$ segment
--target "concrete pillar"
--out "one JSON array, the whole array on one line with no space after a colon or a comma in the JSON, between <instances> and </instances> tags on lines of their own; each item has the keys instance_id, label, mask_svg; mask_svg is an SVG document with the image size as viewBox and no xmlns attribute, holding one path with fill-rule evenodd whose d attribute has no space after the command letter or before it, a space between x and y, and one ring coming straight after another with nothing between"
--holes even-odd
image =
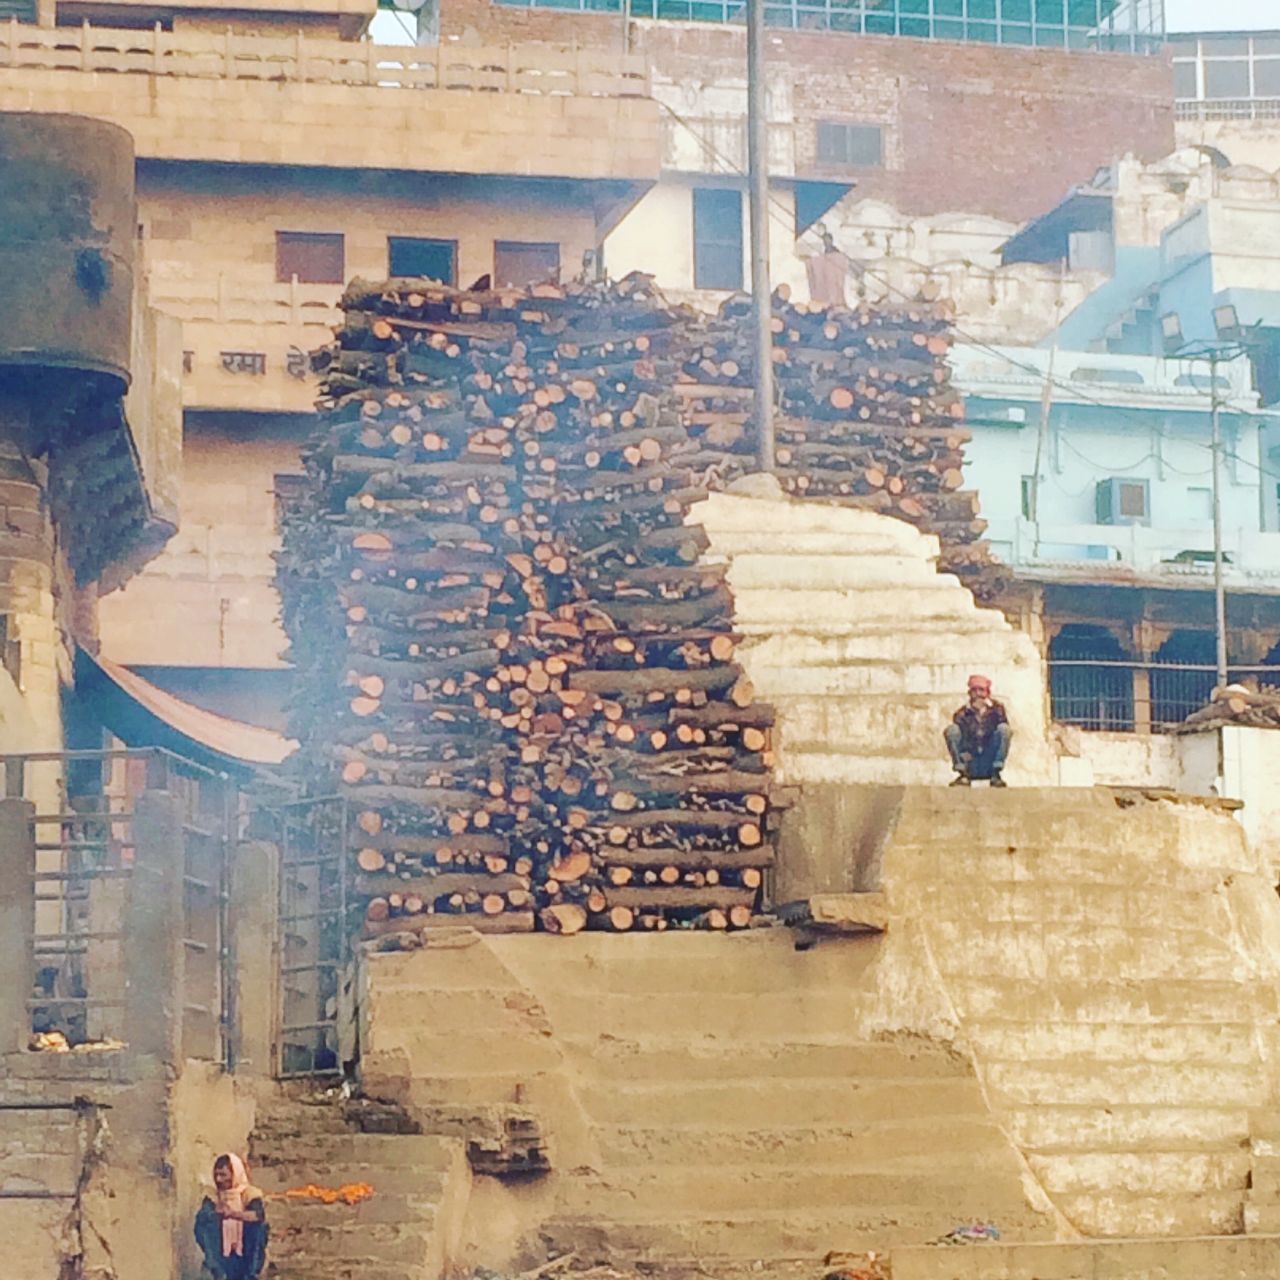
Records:
<instances>
[{"instance_id":1,"label":"concrete pillar","mask_svg":"<svg viewBox=\"0 0 1280 1280\"><path fill-rule=\"evenodd\" d=\"M278 896L278 853L275 846L267 841L242 842L235 850L229 915L235 1016L234 1063L236 1070L266 1076L273 1074L278 959L275 921Z\"/></svg>"},{"instance_id":2,"label":"concrete pillar","mask_svg":"<svg viewBox=\"0 0 1280 1280\"><path fill-rule=\"evenodd\" d=\"M1139 734L1150 734L1152 730L1151 675L1149 668L1135 667L1132 673L1132 693L1134 713L1134 731Z\"/></svg>"},{"instance_id":3,"label":"concrete pillar","mask_svg":"<svg viewBox=\"0 0 1280 1280\"><path fill-rule=\"evenodd\" d=\"M35 917L35 853L32 820L35 806L24 799L0 799L0 973L5 977L0 983L0 1054L25 1050L30 1035L31 1025L27 1002L32 993L35 974L32 934Z\"/></svg>"},{"instance_id":4,"label":"concrete pillar","mask_svg":"<svg viewBox=\"0 0 1280 1280\"><path fill-rule=\"evenodd\" d=\"M126 978L125 1034L133 1053L154 1057L162 1063L177 1066L181 1057L184 892L183 817L180 799L167 792L147 791L139 794L134 807L133 828L135 859L125 920Z\"/></svg>"}]
</instances>

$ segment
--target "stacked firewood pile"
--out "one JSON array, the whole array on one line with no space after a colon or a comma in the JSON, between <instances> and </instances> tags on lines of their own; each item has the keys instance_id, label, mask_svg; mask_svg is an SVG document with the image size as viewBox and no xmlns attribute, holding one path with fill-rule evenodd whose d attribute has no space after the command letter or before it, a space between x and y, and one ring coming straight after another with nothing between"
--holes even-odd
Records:
<instances>
[{"instance_id":1,"label":"stacked firewood pile","mask_svg":"<svg viewBox=\"0 0 1280 1280\"><path fill-rule=\"evenodd\" d=\"M540 286L527 293L464 293L423 281L351 286L338 340L315 358L324 380L322 428L305 455L311 485L288 506L278 578L298 681L294 723L304 765L325 772L354 802L351 840L367 937L420 928L435 916L463 914L480 927L575 932L583 928L742 927L749 923L771 855L768 832L769 709L759 706L733 657L732 603L720 569L698 564L706 537L682 521L709 478L672 395L682 341L679 320L638 276L613 285Z\"/></svg>"},{"instance_id":2,"label":"stacked firewood pile","mask_svg":"<svg viewBox=\"0 0 1280 1280\"><path fill-rule=\"evenodd\" d=\"M952 337L944 306L923 301L894 308L830 309L791 304L783 287L774 297L774 358L779 408L776 424L778 478L786 493L861 507L907 520L941 539L943 566L961 574L986 597L994 590L993 567L975 492L964 490L963 449L971 436L963 424L963 404L950 384L946 360ZM729 298L716 318L692 329L677 386L691 436L697 441L707 464L725 476L751 469L754 446L750 428L753 376L748 297Z\"/></svg>"},{"instance_id":3,"label":"stacked firewood pile","mask_svg":"<svg viewBox=\"0 0 1280 1280\"><path fill-rule=\"evenodd\" d=\"M1190 714L1178 728L1178 732L1194 732L1223 725L1276 729L1280 729L1280 688L1272 686L1260 686L1255 678L1251 678L1243 682L1215 689L1210 700L1205 706Z\"/></svg>"}]
</instances>

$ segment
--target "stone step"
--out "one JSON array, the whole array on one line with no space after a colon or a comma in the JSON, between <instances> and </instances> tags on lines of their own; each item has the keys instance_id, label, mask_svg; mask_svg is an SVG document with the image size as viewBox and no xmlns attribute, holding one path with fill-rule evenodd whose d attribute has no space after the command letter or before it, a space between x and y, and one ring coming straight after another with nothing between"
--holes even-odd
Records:
<instances>
[{"instance_id":1,"label":"stone step","mask_svg":"<svg viewBox=\"0 0 1280 1280\"><path fill-rule=\"evenodd\" d=\"M711 1264L722 1259L755 1261L805 1260L817 1265L829 1251L887 1251L893 1244L928 1243L953 1229L958 1221L980 1218L989 1213L990 1199L982 1196L979 1179L975 1179L972 1197L959 1205L907 1206L884 1201L874 1204L848 1206L842 1211L788 1207L702 1216L671 1213L647 1219L615 1219L603 1225L597 1218L565 1218L546 1224L546 1235L568 1248L589 1233L602 1240L611 1258L627 1261L660 1259L669 1266L685 1260ZM1049 1232L1043 1220L1029 1212L1019 1218L1004 1217L1001 1227L1020 1239L1045 1238Z\"/></svg>"},{"instance_id":2,"label":"stone step","mask_svg":"<svg viewBox=\"0 0 1280 1280\"><path fill-rule=\"evenodd\" d=\"M457 1149L456 1140L425 1135L395 1135L348 1134L299 1136L276 1148L253 1141L255 1178L259 1169L293 1166L312 1166L330 1168L384 1167L388 1170L406 1168L422 1172L445 1173L453 1167Z\"/></svg>"},{"instance_id":3,"label":"stone step","mask_svg":"<svg viewBox=\"0 0 1280 1280\"><path fill-rule=\"evenodd\" d=\"M272 1198L269 1211L274 1234L284 1231L300 1233L305 1236L315 1227L358 1231L369 1225L402 1225L408 1223L428 1223L432 1221L445 1191L443 1179L426 1179L417 1190L421 1193L388 1190L381 1180L368 1182L375 1189L372 1198L353 1205L339 1203L328 1205L311 1200ZM340 1185L364 1179L344 1179Z\"/></svg>"},{"instance_id":4,"label":"stone step","mask_svg":"<svg viewBox=\"0 0 1280 1280\"><path fill-rule=\"evenodd\" d=\"M1151 1106L1192 1107L1207 1098L1243 1108L1256 1107L1267 1095L1270 1083L1262 1066L1209 1066L1115 1063L1082 1060L985 1062L982 1075L993 1106L999 1108L1046 1104L1093 1105L1139 1104Z\"/></svg>"},{"instance_id":5,"label":"stone step","mask_svg":"<svg viewBox=\"0 0 1280 1280\"><path fill-rule=\"evenodd\" d=\"M868 1043L824 1044L791 1041L784 1045L704 1043L691 1045L686 1036L657 1042L647 1037L643 1041L564 1037L562 1043L591 1062L601 1074L640 1083L671 1081L680 1083L733 1081L784 1080L797 1082L899 1080L907 1078L952 1078L972 1075L964 1064L942 1047Z\"/></svg>"},{"instance_id":6,"label":"stone step","mask_svg":"<svg viewBox=\"0 0 1280 1280\"><path fill-rule=\"evenodd\" d=\"M1222 1237L1084 1241L1076 1240L1060 1243L1031 1243L1020 1241L982 1244L979 1249L920 1246L895 1247L892 1251L892 1269L895 1280L975 1280L975 1274L1005 1280L1134 1280L1169 1280L1173 1277L1187 1277L1191 1280L1273 1280L1280 1275L1280 1238L1250 1240L1239 1236Z\"/></svg>"},{"instance_id":7,"label":"stone step","mask_svg":"<svg viewBox=\"0 0 1280 1280\"><path fill-rule=\"evenodd\" d=\"M668 1083L588 1083L578 1086L578 1096L592 1120L608 1124L707 1124L750 1131L766 1114L771 1125L847 1126L883 1118L945 1116L975 1112L981 1105L976 1082L969 1080L885 1081L780 1081L766 1079L755 1081L693 1082L677 1088Z\"/></svg>"},{"instance_id":8,"label":"stone step","mask_svg":"<svg viewBox=\"0 0 1280 1280\"><path fill-rule=\"evenodd\" d=\"M941 971L979 977L988 974L1042 980L1080 981L1124 972L1127 980L1144 982L1179 977L1187 980L1248 979L1248 962L1221 936L1206 930L1170 935L1156 915L1144 927L1053 925L987 923L976 931L971 920L932 920L928 927Z\"/></svg>"},{"instance_id":9,"label":"stone step","mask_svg":"<svg viewBox=\"0 0 1280 1280\"><path fill-rule=\"evenodd\" d=\"M331 1206L304 1200L285 1200L281 1195L285 1190L313 1185L334 1188L350 1185L366 1184L374 1189L374 1200L435 1204L443 1197L447 1188L447 1175L410 1166L386 1166L378 1164L311 1165L300 1161L278 1165L264 1165L253 1169L254 1182L273 1199L273 1204L286 1205L299 1211L323 1210L336 1219L358 1218L373 1200L353 1206L338 1204Z\"/></svg>"},{"instance_id":10,"label":"stone step","mask_svg":"<svg viewBox=\"0 0 1280 1280\"><path fill-rule=\"evenodd\" d=\"M963 702L967 678L972 668L971 661L922 663L890 659L866 660L842 665L810 664L793 661L771 665L763 664L755 653L741 655L753 681L772 701L804 697L830 697L903 696L938 698L948 712L938 728L940 734L957 706Z\"/></svg>"},{"instance_id":11,"label":"stone step","mask_svg":"<svg viewBox=\"0 0 1280 1280\"><path fill-rule=\"evenodd\" d=\"M299 1252L282 1259L270 1257L265 1274L268 1280L436 1280L429 1266L407 1269L402 1265L383 1265L376 1261L366 1260L355 1261Z\"/></svg>"},{"instance_id":12,"label":"stone step","mask_svg":"<svg viewBox=\"0 0 1280 1280\"><path fill-rule=\"evenodd\" d=\"M1029 840L1010 844L1003 850L976 851L959 846L949 856L930 851L906 848L887 874L917 901L928 907L932 917L961 919L961 910L951 909L952 891L981 894L993 905L1019 901L1032 907L1043 902L1042 910L1050 910L1054 895L1067 890L1124 889L1128 870L1123 841L1117 841L1116 860L1110 866L1091 850L1061 842L1050 845ZM1176 890L1176 897L1207 897L1221 889L1224 875L1213 870L1168 864L1164 891ZM1063 881L1064 862L1076 869L1073 881ZM1220 905L1210 900L1204 906L1206 917L1217 910Z\"/></svg>"},{"instance_id":13,"label":"stone step","mask_svg":"<svg viewBox=\"0 0 1280 1280\"><path fill-rule=\"evenodd\" d=\"M1010 1009L1034 1009L1038 1017L1055 1021L1074 1021L1090 1023L1241 1022L1274 1020L1280 1010L1280 994L1261 983L1244 983L1225 980L1173 980L1136 984L1119 979L1076 982L990 977L970 979L956 975L948 980L948 988L964 1019L982 1019L1005 1016Z\"/></svg>"},{"instance_id":14,"label":"stone step","mask_svg":"<svg viewBox=\"0 0 1280 1280\"><path fill-rule=\"evenodd\" d=\"M892 662L926 666L953 665L957 656L949 649L940 650L937 630L930 626L911 628L865 622L833 633L829 625L806 620L803 628L798 624L785 632L758 636L749 632L739 648L739 655L754 671L796 666L831 667L873 662ZM1007 666L1039 674L1040 661L1026 635L1012 630L985 635L988 624L981 614L976 614L970 631L983 631L982 669L992 668L996 675ZM961 682L957 705L962 701L965 684Z\"/></svg>"},{"instance_id":15,"label":"stone step","mask_svg":"<svg viewBox=\"0 0 1280 1280\"><path fill-rule=\"evenodd\" d=\"M736 598L749 591L796 590L823 591L912 586L964 590L953 575L939 574L933 565L917 556L882 553L874 555L852 554L845 550L814 556L798 557L791 552L734 551L727 577Z\"/></svg>"},{"instance_id":16,"label":"stone step","mask_svg":"<svg viewBox=\"0 0 1280 1280\"><path fill-rule=\"evenodd\" d=\"M1244 1231L1250 1235L1271 1235L1280 1236L1280 1203L1259 1202L1251 1198L1245 1202L1243 1213ZM1277 1257L1277 1266L1280 1266L1280 1257Z\"/></svg>"},{"instance_id":17,"label":"stone step","mask_svg":"<svg viewBox=\"0 0 1280 1280\"><path fill-rule=\"evenodd\" d=\"M974 617L979 612L971 594L958 586L955 580L939 574L932 583L912 583L909 591L873 585L829 590L799 588L787 590L780 585L766 589L746 588L735 591L735 625L741 620L759 628L765 624L784 631L799 618L823 617L830 624L854 624L869 621L891 621L896 618L919 622L926 620L937 622L949 637L952 621Z\"/></svg>"},{"instance_id":18,"label":"stone step","mask_svg":"<svg viewBox=\"0 0 1280 1280\"><path fill-rule=\"evenodd\" d=\"M424 1267L430 1258L434 1225L434 1212L400 1223L367 1222L335 1224L311 1222L291 1236L272 1229L271 1246L273 1253L296 1260L293 1244L297 1242L299 1252L331 1260L342 1259L357 1261L366 1259L383 1266Z\"/></svg>"},{"instance_id":19,"label":"stone step","mask_svg":"<svg viewBox=\"0 0 1280 1280\"><path fill-rule=\"evenodd\" d=\"M782 549L790 546L790 539L816 533L836 535L861 541L875 539L894 548L923 555L937 552L937 538L922 533L905 521L887 518L879 514L834 504L775 497L764 500L742 494L717 493L692 507L686 519L689 524L702 524L711 536L714 550L722 546L733 548L767 536L772 547ZM761 515L773 513L785 516L785 521L765 530L761 525Z\"/></svg>"},{"instance_id":20,"label":"stone step","mask_svg":"<svg viewBox=\"0 0 1280 1280\"><path fill-rule=\"evenodd\" d=\"M988 1204L1021 1199L1021 1181L1011 1170L1004 1178L984 1169L981 1189L975 1188L972 1170L939 1175L924 1167L905 1172L881 1171L852 1172L837 1168L812 1169L781 1166L759 1168L748 1162L723 1166L677 1167L616 1170L602 1177L577 1179L565 1193L565 1209L571 1213L598 1213L624 1221L662 1216L678 1206L681 1216L711 1216L773 1209L783 1204L836 1212L855 1206L891 1204L915 1213L945 1211L961 1215L972 1212L984 1195Z\"/></svg>"},{"instance_id":21,"label":"stone step","mask_svg":"<svg viewBox=\"0 0 1280 1280\"><path fill-rule=\"evenodd\" d=\"M1026 1152L1048 1154L1085 1151L1103 1153L1147 1148L1163 1151L1238 1151L1248 1143L1249 1108L1205 1104L1179 1107L1168 1105L1157 1107L1116 1102L1105 1107L1057 1104L1005 1108L999 1118L1014 1142Z\"/></svg>"},{"instance_id":22,"label":"stone step","mask_svg":"<svg viewBox=\"0 0 1280 1280\"><path fill-rule=\"evenodd\" d=\"M1007 1020L967 1020L965 1026L966 1036L977 1046L984 1060L1009 1061L1045 1059L1057 1051L1065 1057L1085 1057L1095 1062L1144 1062L1175 1067L1184 1063L1196 1065L1229 1064L1235 1066L1257 1065L1259 1058L1254 1023L1225 1023L1163 1022L1159 1024L1109 1021L1103 1023L1039 1020L1031 1022L1012 1017Z\"/></svg>"},{"instance_id":23,"label":"stone step","mask_svg":"<svg viewBox=\"0 0 1280 1280\"><path fill-rule=\"evenodd\" d=\"M912 889L915 900L927 903L930 909L951 918L970 921L976 930L984 931L990 924L1035 924L1048 918L1063 928L1125 927L1159 919L1161 927L1174 933L1197 932L1225 922L1225 904L1198 895L1170 894L1163 887L1095 881L1066 883L1036 882L1034 892L1029 892L1026 880L985 880L981 883L950 882Z\"/></svg>"},{"instance_id":24,"label":"stone step","mask_svg":"<svg viewBox=\"0 0 1280 1280\"><path fill-rule=\"evenodd\" d=\"M606 1032L611 1028L660 1030L681 1024L691 1027L693 1036L705 1041L718 1038L727 1043L788 1043L799 1025L808 1037L838 1042L847 1037L849 1027L857 1025L856 1016L868 993L852 989L844 993L816 990L743 995L730 993L710 999L699 991L623 995L566 990L556 997L556 1022Z\"/></svg>"},{"instance_id":25,"label":"stone step","mask_svg":"<svg viewBox=\"0 0 1280 1280\"><path fill-rule=\"evenodd\" d=\"M1043 1186L1054 1196L1094 1193L1106 1195L1118 1190L1128 1195L1163 1197L1171 1195L1193 1195L1200 1192L1244 1192L1250 1171L1250 1153L1241 1150L1208 1152L1139 1150L1128 1152L1098 1153L1090 1150L1054 1155L1031 1154L1028 1161Z\"/></svg>"},{"instance_id":26,"label":"stone step","mask_svg":"<svg viewBox=\"0 0 1280 1280\"><path fill-rule=\"evenodd\" d=\"M812 740L798 742L786 737L785 714L779 742L785 742L785 750L777 764L777 778L780 783L791 785L833 783L854 786L897 786L901 784L904 768L908 768L913 781L945 788L955 775L941 748L941 733L928 742L902 740L887 743L879 749L854 741L842 741L834 751L831 743ZM1015 754L1003 775L1011 789L1038 787L1056 781L1056 765L1047 757L1030 759ZM975 793L988 789L981 783L968 790Z\"/></svg>"},{"instance_id":27,"label":"stone step","mask_svg":"<svg viewBox=\"0 0 1280 1280\"><path fill-rule=\"evenodd\" d=\"M922 1165L935 1170L954 1167L971 1169L994 1151L1006 1155L1005 1138L996 1119L984 1111L973 1110L941 1119L934 1117L871 1120L857 1125L775 1125L768 1116L748 1131L739 1127L719 1128L706 1124L597 1124L594 1132L607 1169L671 1164L716 1166L747 1162L759 1168L800 1164L808 1168L835 1168L858 1172L871 1164L890 1172Z\"/></svg>"},{"instance_id":28,"label":"stone step","mask_svg":"<svg viewBox=\"0 0 1280 1280\"><path fill-rule=\"evenodd\" d=\"M726 531L716 528L712 533L712 546L706 558L713 561L719 558L737 559L760 556L792 562L800 556L885 558L904 557L926 564L931 563L926 554L927 548L919 541L900 538L894 532L810 529L762 530L758 528Z\"/></svg>"},{"instance_id":29,"label":"stone step","mask_svg":"<svg viewBox=\"0 0 1280 1280\"><path fill-rule=\"evenodd\" d=\"M1243 1230L1243 1192L1231 1190L1164 1196L1141 1196L1112 1191L1100 1196L1091 1194L1055 1196L1055 1205L1072 1224L1083 1233L1092 1236L1208 1236L1238 1234Z\"/></svg>"}]
</instances>

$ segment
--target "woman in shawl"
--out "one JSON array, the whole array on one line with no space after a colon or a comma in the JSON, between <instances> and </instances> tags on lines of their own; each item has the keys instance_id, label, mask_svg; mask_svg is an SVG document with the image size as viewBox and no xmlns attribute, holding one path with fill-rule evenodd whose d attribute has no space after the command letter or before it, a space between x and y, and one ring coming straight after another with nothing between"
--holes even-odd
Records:
<instances>
[{"instance_id":1,"label":"woman in shawl","mask_svg":"<svg viewBox=\"0 0 1280 1280\"><path fill-rule=\"evenodd\" d=\"M265 1263L268 1232L263 1193L250 1185L245 1163L236 1154L222 1154L216 1160L213 1167L215 1195L204 1199L195 1221L195 1237L203 1253L206 1272L215 1280L258 1280Z\"/></svg>"}]
</instances>

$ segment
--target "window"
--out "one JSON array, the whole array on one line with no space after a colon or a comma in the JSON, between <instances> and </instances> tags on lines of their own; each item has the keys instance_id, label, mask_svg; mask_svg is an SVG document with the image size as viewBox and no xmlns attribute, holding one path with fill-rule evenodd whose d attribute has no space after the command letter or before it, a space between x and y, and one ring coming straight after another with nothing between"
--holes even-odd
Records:
<instances>
[{"instance_id":1,"label":"window","mask_svg":"<svg viewBox=\"0 0 1280 1280\"><path fill-rule=\"evenodd\" d=\"M1212 491L1210 487L1187 487L1188 511L1196 521L1208 521L1212 519Z\"/></svg>"},{"instance_id":2,"label":"window","mask_svg":"<svg viewBox=\"0 0 1280 1280\"><path fill-rule=\"evenodd\" d=\"M278 281L287 282L296 276L300 283L340 284L345 282L344 237L341 233L280 232L276 233L276 275Z\"/></svg>"},{"instance_id":3,"label":"window","mask_svg":"<svg viewBox=\"0 0 1280 1280\"><path fill-rule=\"evenodd\" d=\"M1208 60L1204 63L1205 97L1209 99L1250 98L1250 66L1247 60L1240 60Z\"/></svg>"},{"instance_id":4,"label":"window","mask_svg":"<svg viewBox=\"0 0 1280 1280\"><path fill-rule=\"evenodd\" d=\"M738 190L698 188L693 193L694 237L694 285L699 289L737 290L742 288L744 280L742 200Z\"/></svg>"},{"instance_id":5,"label":"window","mask_svg":"<svg viewBox=\"0 0 1280 1280\"><path fill-rule=\"evenodd\" d=\"M1035 518L1034 511L1036 493L1035 476L1022 476L1021 481L1021 513L1023 518L1029 520Z\"/></svg>"},{"instance_id":6,"label":"window","mask_svg":"<svg viewBox=\"0 0 1280 1280\"><path fill-rule=\"evenodd\" d=\"M494 274L493 283L495 287L523 287L539 283L558 282L560 267L560 245L553 243L494 241Z\"/></svg>"},{"instance_id":7,"label":"window","mask_svg":"<svg viewBox=\"0 0 1280 1280\"><path fill-rule=\"evenodd\" d=\"M850 124L820 120L817 124L816 155L819 163L863 167L880 167L883 162L883 129L878 125Z\"/></svg>"},{"instance_id":8,"label":"window","mask_svg":"<svg viewBox=\"0 0 1280 1280\"><path fill-rule=\"evenodd\" d=\"M1175 97L1180 100L1194 100L1199 97L1197 79L1197 64L1192 61L1176 61L1173 65L1174 77Z\"/></svg>"},{"instance_id":9,"label":"window","mask_svg":"<svg viewBox=\"0 0 1280 1280\"><path fill-rule=\"evenodd\" d=\"M457 241L439 239L390 236L388 240L388 272L392 277L413 277L435 280L448 285L456 285Z\"/></svg>"}]
</instances>

